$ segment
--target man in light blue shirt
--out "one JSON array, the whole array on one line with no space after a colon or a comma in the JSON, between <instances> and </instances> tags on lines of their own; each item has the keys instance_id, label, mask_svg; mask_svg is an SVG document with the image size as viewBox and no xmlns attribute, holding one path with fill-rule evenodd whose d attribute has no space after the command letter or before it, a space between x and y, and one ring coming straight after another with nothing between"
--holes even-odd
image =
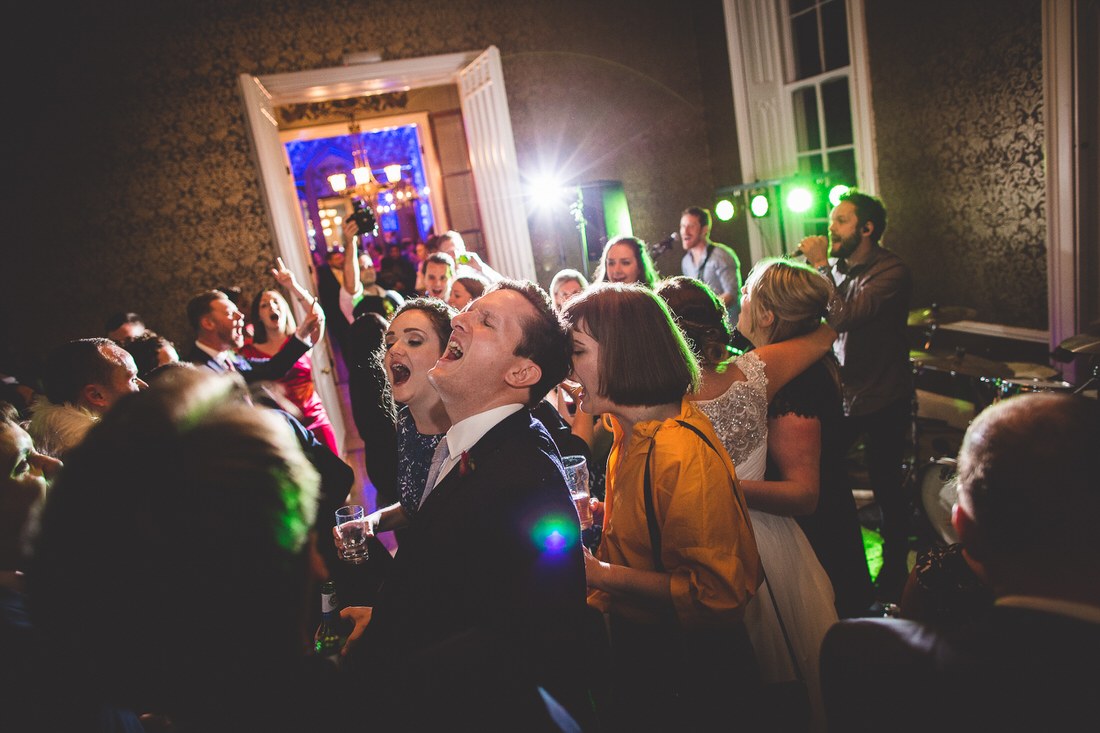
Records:
<instances>
[{"instance_id":1,"label":"man in light blue shirt","mask_svg":"<svg viewBox=\"0 0 1100 733\"><path fill-rule=\"evenodd\" d=\"M731 325L736 325L740 309L739 297L742 284L739 261L735 253L728 246L712 242L709 237L712 214L706 209L691 206L682 213L680 225L680 236L685 252L681 264L682 275L701 280L718 296L727 310L727 316Z\"/></svg>"}]
</instances>

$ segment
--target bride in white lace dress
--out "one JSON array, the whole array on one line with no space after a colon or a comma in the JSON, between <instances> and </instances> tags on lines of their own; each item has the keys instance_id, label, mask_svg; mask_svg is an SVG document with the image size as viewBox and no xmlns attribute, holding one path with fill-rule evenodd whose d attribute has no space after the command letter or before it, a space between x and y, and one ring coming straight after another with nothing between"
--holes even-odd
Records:
<instances>
[{"instance_id":1,"label":"bride in white lace dress","mask_svg":"<svg viewBox=\"0 0 1100 733\"><path fill-rule=\"evenodd\" d=\"M768 451L768 402L778 390L824 355L835 338L835 331L820 323L828 297L827 289L820 304L817 297L785 297L780 308L765 296L772 308L762 309L751 301L761 286L790 285L786 264L764 262L753 269L744 288L739 330L759 347L731 361L727 359L730 333L722 318L724 311L717 299L694 279L673 277L659 288L682 329L699 354L703 365L702 385L693 400L710 419L732 460L747 501L761 559L768 579L748 605L745 620L765 683L796 679L796 675L772 601L773 594L810 695L814 730L825 729L818 671L818 656L824 634L837 620L831 583L792 514L811 514L817 502L816 473L819 455L796 445L784 475L802 480L763 482ZM774 343L765 335L775 330L777 311L802 321L801 335ZM794 276L804 279L806 274L800 271Z\"/></svg>"}]
</instances>

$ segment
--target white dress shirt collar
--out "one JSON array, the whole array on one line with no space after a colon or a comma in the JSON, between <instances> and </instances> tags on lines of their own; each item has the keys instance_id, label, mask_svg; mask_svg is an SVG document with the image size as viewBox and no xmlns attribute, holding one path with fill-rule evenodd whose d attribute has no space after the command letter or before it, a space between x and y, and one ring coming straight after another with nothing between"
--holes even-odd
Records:
<instances>
[{"instance_id":1,"label":"white dress shirt collar","mask_svg":"<svg viewBox=\"0 0 1100 733\"><path fill-rule=\"evenodd\" d=\"M459 461L463 452L470 450L486 433L509 416L521 410L524 406L518 403L513 403L488 410L469 417L452 426L446 433L448 457L442 464L433 486L429 487L425 495L439 483Z\"/></svg>"},{"instance_id":2,"label":"white dress shirt collar","mask_svg":"<svg viewBox=\"0 0 1100 733\"><path fill-rule=\"evenodd\" d=\"M221 365L226 368L228 368L230 350L217 351L199 341L195 341L195 345L201 350L210 356Z\"/></svg>"}]
</instances>

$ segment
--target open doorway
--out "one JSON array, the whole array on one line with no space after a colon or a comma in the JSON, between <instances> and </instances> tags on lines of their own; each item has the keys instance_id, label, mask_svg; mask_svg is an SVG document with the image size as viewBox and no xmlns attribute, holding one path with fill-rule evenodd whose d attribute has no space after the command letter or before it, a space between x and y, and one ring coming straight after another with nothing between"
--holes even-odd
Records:
<instances>
[{"instance_id":1,"label":"open doorway","mask_svg":"<svg viewBox=\"0 0 1100 733\"><path fill-rule=\"evenodd\" d=\"M451 125L452 133L459 128L468 150L470 177L468 189L476 194L475 206L484 235L484 247L494 268L511 277L535 279L535 271L498 49L491 47L483 51L265 76L240 75L239 82L249 135L252 141L276 251L301 282L315 288L308 234L277 121L277 107L450 85L457 87L461 114L460 126ZM348 436L354 434L350 413L338 387L331 353L326 349L314 349L314 382L333 423L338 443L357 472L362 469L362 460L350 454ZM446 207L434 208L437 217Z\"/></svg>"},{"instance_id":2,"label":"open doorway","mask_svg":"<svg viewBox=\"0 0 1100 733\"><path fill-rule=\"evenodd\" d=\"M394 176L404 190L379 192L376 204L379 242L423 242L434 234L450 228L445 200L446 194L428 111L360 119L354 111L346 114L360 130L352 133L347 122L297 126L287 129L283 122L286 114L280 114L280 139L284 145L300 202L308 240L315 264L320 265L327 250L346 247L340 223L351 211L351 199L358 195L353 189L334 190L329 179L332 174L346 174L353 169L356 148L362 151L376 179L392 184L387 177ZM460 158L468 158L463 140ZM452 92L454 103L457 107L457 94Z\"/></svg>"}]
</instances>

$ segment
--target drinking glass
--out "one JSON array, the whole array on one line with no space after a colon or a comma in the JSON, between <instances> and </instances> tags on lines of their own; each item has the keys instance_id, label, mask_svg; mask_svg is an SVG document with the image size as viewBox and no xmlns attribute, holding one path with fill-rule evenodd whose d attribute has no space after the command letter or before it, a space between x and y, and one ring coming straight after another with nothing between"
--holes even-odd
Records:
<instances>
[{"instance_id":1,"label":"drinking glass","mask_svg":"<svg viewBox=\"0 0 1100 733\"><path fill-rule=\"evenodd\" d=\"M571 496L576 507L582 530L592 527L593 519L589 503L589 475L585 458L581 456L567 456L562 459Z\"/></svg>"},{"instance_id":2,"label":"drinking glass","mask_svg":"<svg viewBox=\"0 0 1100 733\"><path fill-rule=\"evenodd\" d=\"M362 506L355 505L343 506L335 512L337 530L343 546L343 559L349 563L358 564L365 562L368 558L367 538L368 534L364 510Z\"/></svg>"}]
</instances>

